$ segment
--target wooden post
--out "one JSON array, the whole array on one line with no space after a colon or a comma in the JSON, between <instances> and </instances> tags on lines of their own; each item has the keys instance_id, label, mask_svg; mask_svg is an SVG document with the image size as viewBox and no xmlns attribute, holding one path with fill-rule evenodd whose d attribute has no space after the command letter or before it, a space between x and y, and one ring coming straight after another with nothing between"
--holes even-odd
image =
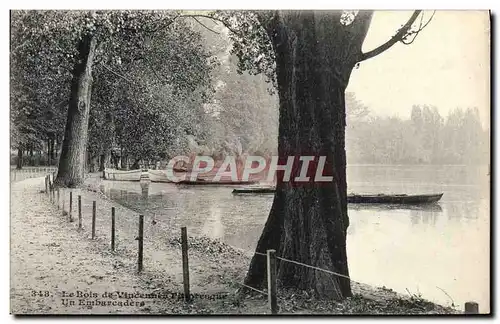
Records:
<instances>
[{"instance_id":1,"label":"wooden post","mask_svg":"<svg viewBox=\"0 0 500 324\"><path fill-rule=\"evenodd\" d=\"M48 179L46 175L45 177L45 191L47 195L48 193Z\"/></svg>"},{"instance_id":2,"label":"wooden post","mask_svg":"<svg viewBox=\"0 0 500 324\"><path fill-rule=\"evenodd\" d=\"M55 204L55 189L53 183L52 184L51 188L52 194L52 203Z\"/></svg>"},{"instance_id":3,"label":"wooden post","mask_svg":"<svg viewBox=\"0 0 500 324\"><path fill-rule=\"evenodd\" d=\"M277 293L276 286L276 259L275 250L267 250L267 271L268 293L268 301L270 309L272 314L277 314L278 310L277 300L276 291Z\"/></svg>"},{"instance_id":4,"label":"wooden post","mask_svg":"<svg viewBox=\"0 0 500 324\"><path fill-rule=\"evenodd\" d=\"M81 229L82 229L82 221L81 204L81 195L78 195L78 228Z\"/></svg>"},{"instance_id":5,"label":"wooden post","mask_svg":"<svg viewBox=\"0 0 500 324\"><path fill-rule=\"evenodd\" d=\"M190 302L190 298L189 275L188 252L188 247L187 228L185 227L181 227L181 239L182 255L183 275L184 297L186 302Z\"/></svg>"},{"instance_id":6,"label":"wooden post","mask_svg":"<svg viewBox=\"0 0 500 324\"><path fill-rule=\"evenodd\" d=\"M111 212L111 250L114 251L115 251L115 207L112 207Z\"/></svg>"},{"instance_id":7,"label":"wooden post","mask_svg":"<svg viewBox=\"0 0 500 324\"><path fill-rule=\"evenodd\" d=\"M142 272L143 268L143 239L144 221L144 217L143 215L139 215L139 222L138 241L138 273Z\"/></svg>"},{"instance_id":8,"label":"wooden post","mask_svg":"<svg viewBox=\"0 0 500 324\"><path fill-rule=\"evenodd\" d=\"M60 206L60 191L58 187L57 189L57 207L59 210Z\"/></svg>"},{"instance_id":9,"label":"wooden post","mask_svg":"<svg viewBox=\"0 0 500 324\"><path fill-rule=\"evenodd\" d=\"M63 195L62 208L62 216L64 216L65 208L65 196L63 191Z\"/></svg>"},{"instance_id":10,"label":"wooden post","mask_svg":"<svg viewBox=\"0 0 500 324\"><path fill-rule=\"evenodd\" d=\"M73 222L72 215L72 191L70 191L69 198L69 221L72 222Z\"/></svg>"},{"instance_id":11,"label":"wooden post","mask_svg":"<svg viewBox=\"0 0 500 324\"><path fill-rule=\"evenodd\" d=\"M92 218L92 239L96 238L95 237L96 227L96 201L93 201Z\"/></svg>"},{"instance_id":12,"label":"wooden post","mask_svg":"<svg viewBox=\"0 0 500 324\"><path fill-rule=\"evenodd\" d=\"M479 310L478 303L471 301L465 303L465 314L479 314Z\"/></svg>"}]
</instances>

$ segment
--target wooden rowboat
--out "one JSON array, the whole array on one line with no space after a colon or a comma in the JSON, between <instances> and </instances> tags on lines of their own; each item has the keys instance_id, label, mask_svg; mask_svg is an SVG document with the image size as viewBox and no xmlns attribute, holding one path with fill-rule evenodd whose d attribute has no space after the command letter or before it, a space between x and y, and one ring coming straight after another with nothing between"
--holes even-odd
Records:
<instances>
[{"instance_id":1,"label":"wooden rowboat","mask_svg":"<svg viewBox=\"0 0 500 324\"><path fill-rule=\"evenodd\" d=\"M442 197L444 193L439 193L437 194L420 194L416 195L398 194L378 194L366 195L350 194L347 198L348 203L359 204L365 203L370 204L426 204L438 202ZM245 188L238 188L233 190L233 194L274 194L276 188L272 187L247 187Z\"/></svg>"},{"instance_id":2,"label":"wooden rowboat","mask_svg":"<svg viewBox=\"0 0 500 324\"><path fill-rule=\"evenodd\" d=\"M255 184L259 182L257 181L235 181L227 180L215 181L199 179L194 181L188 180L183 180L178 182L174 182L177 184L184 185L246 185Z\"/></svg>"}]
</instances>

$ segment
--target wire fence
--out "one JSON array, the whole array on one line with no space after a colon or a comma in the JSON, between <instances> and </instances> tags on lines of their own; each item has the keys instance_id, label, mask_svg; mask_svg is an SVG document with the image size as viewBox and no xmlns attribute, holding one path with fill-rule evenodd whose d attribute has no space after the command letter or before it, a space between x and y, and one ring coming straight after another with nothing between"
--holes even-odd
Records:
<instances>
[{"instance_id":1,"label":"wire fence","mask_svg":"<svg viewBox=\"0 0 500 324\"><path fill-rule=\"evenodd\" d=\"M52 204L56 205L62 216L67 218L68 222L74 223L76 228L83 233L90 239L105 244L109 244L111 251L137 260L135 270L138 274L144 271L144 263L149 271L161 274L167 266L178 274L176 280L182 283L186 303L190 301L190 293L188 245L187 228L181 228L180 233L175 230L171 230L167 233L154 227L155 215L139 215L120 205L112 203L102 193L80 189L55 188L52 183L54 174L52 168L42 171L48 173L45 178L45 188L42 192ZM277 260L308 268L355 282L348 276L343 274L279 256L274 250L268 250L267 253L244 251L249 254L267 257L267 290L259 289L240 282L232 282L243 288L249 289L267 297L270 313L274 314L278 313L277 284ZM181 255L172 253L172 249L165 249L165 242L169 242L173 237L181 237ZM471 314L476 313L477 303L469 302L466 306L466 313ZM147 239L147 248L144 252L144 239ZM120 216L128 213L127 217ZM181 256L182 261L178 262ZM93 217L88 217L89 213Z\"/></svg>"}]
</instances>

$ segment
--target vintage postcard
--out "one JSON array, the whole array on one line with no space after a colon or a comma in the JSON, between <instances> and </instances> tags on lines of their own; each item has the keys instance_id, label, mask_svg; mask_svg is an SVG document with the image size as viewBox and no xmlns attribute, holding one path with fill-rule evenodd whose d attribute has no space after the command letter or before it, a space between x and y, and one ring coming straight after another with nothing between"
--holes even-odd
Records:
<instances>
[{"instance_id":1,"label":"vintage postcard","mask_svg":"<svg viewBox=\"0 0 500 324\"><path fill-rule=\"evenodd\" d=\"M250 10L10 10L10 310L12 314L89 314L330 315L448 315L491 314L490 232L490 157L490 11Z\"/></svg>"}]
</instances>

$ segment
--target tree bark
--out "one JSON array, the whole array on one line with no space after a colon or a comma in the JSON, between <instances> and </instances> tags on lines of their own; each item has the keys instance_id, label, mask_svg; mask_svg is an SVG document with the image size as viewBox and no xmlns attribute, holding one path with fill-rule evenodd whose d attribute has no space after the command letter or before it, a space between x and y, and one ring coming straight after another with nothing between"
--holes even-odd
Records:
<instances>
[{"instance_id":1,"label":"tree bark","mask_svg":"<svg viewBox=\"0 0 500 324\"><path fill-rule=\"evenodd\" d=\"M79 57L74 67L70 101L64 139L63 141L57 177L55 183L60 186L75 187L82 183L84 179L85 163L85 155L87 144L88 123L89 117L91 96L92 74L92 65L94 57L96 45L96 39L91 35L85 35L79 43Z\"/></svg>"},{"instance_id":2,"label":"tree bark","mask_svg":"<svg viewBox=\"0 0 500 324\"><path fill-rule=\"evenodd\" d=\"M29 157L30 155L29 162L30 166L34 166L35 164L33 150L33 144L31 144L29 150Z\"/></svg>"},{"instance_id":3,"label":"tree bark","mask_svg":"<svg viewBox=\"0 0 500 324\"><path fill-rule=\"evenodd\" d=\"M131 167L132 170L135 170L140 169L140 164L139 166L140 159L135 159L135 160L132 166Z\"/></svg>"},{"instance_id":4,"label":"tree bark","mask_svg":"<svg viewBox=\"0 0 500 324\"><path fill-rule=\"evenodd\" d=\"M99 170L97 171L101 172L105 170L105 164L106 156L105 154L101 154L100 156L99 163Z\"/></svg>"},{"instance_id":5,"label":"tree bark","mask_svg":"<svg viewBox=\"0 0 500 324\"><path fill-rule=\"evenodd\" d=\"M278 172L276 192L270 214L256 248L256 252L265 253L269 249L275 249L278 256L349 276L346 249L346 235L349 222L347 212L346 159L345 148L345 90L352 70L361 51L361 46L366 35L371 18L371 13L360 12L357 17L358 21L348 26L341 25L339 12L319 12L303 11L280 13L267 29L273 45L276 57L276 71L280 106L278 150L280 164L285 165L288 156L296 156L290 179L294 179L300 172L299 156L315 156L317 162L319 156L326 156L326 162L323 175L333 176L333 181L329 182L301 184L283 181L283 172ZM351 280L277 259L278 279L282 286L294 287L315 292L317 297L340 299L351 296ZM266 283L266 258L256 254L252 260L245 281L248 286L261 287ZM316 173L311 172L311 179Z\"/></svg>"}]
</instances>

